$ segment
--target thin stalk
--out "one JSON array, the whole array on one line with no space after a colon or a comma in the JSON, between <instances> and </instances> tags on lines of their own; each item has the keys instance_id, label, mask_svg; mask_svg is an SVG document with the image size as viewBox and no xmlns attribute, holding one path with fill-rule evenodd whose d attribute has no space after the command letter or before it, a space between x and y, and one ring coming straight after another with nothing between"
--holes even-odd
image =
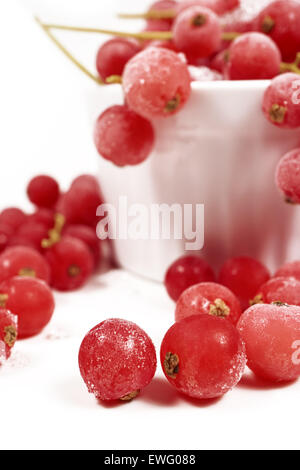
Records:
<instances>
[{"instance_id":1,"label":"thin stalk","mask_svg":"<svg viewBox=\"0 0 300 470\"><path fill-rule=\"evenodd\" d=\"M172 9L167 9L169 10L151 10L147 12L141 13L132 13L134 14L126 13L120 13L119 12L118 17L124 19L171 19L175 18L176 14L176 10Z\"/></svg>"}]
</instances>

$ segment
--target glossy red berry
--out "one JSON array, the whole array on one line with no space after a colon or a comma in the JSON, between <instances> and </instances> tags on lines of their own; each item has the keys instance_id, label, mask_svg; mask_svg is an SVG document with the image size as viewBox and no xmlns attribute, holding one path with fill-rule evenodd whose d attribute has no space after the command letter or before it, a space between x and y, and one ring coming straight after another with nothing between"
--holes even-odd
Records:
<instances>
[{"instance_id":1,"label":"glossy red berry","mask_svg":"<svg viewBox=\"0 0 300 470\"><path fill-rule=\"evenodd\" d=\"M258 294L253 298L253 304L259 303L263 303L268 304L275 302L279 302L285 304L295 305L300 306L300 281L299 281L292 277L276 277L271 279L260 287Z\"/></svg>"},{"instance_id":2,"label":"glossy red berry","mask_svg":"<svg viewBox=\"0 0 300 470\"><path fill-rule=\"evenodd\" d=\"M147 23L146 30L149 31L166 31L170 30L173 22L173 18L165 18L159 19L151 18L147 19ZM160 0L153 3L147 12L157 11L158 12L168 11L172 11L176 12L177 2L172 0Z\"/></svg>"},{"instance_id":3,"label":"glossy red berry","mask_svg":"<svg viewBox=\"0 0 300 470\"><path fill-rule=\"evenodd\" d=\"M12 237L13 233L13 228L8 225L1 223L0 224L0 253L8 246L9 240Z\"/></svg>"},{"instance_id":4,"label":"glossy red berry","mask_svg":"<svg viewBox=\"0 0 300 470\"><path fill-rule=\"evenodd\" d=\"M57 212L65 216L66 222L70 224L81 224L95 226L98 221L96 214L98 206L103 202L99 187L94 184L82 183L72 184L70 188L61 198L57 207Z\"/></svg>"},{"instance_id":5,"label":"glossy red berry","mask_svg":"<svg viewBox=\"0 0 300 470\"><path fill-rule=\"evenodd\" d=\"M11 350L16 342L18 331L17 316L13 315L10 311L1 307L0 310L0 366L9 358L11 354ZM1 298L0 303L1 305Z\"/></svg>"},{"instance_id":6,"label":"glossy red berry","mask_svg":"<svg viewBox=\"0 0 300 470\"><path fill-rule=\"evenodd\" d=\"M275 178L277 186L284 196L287 202L296 204L300 204L300 148L291 151L284 156L280 161L278 165L276 170L276 174Z\"/></svg>"},{"instance_id":7,"label":"glossy red berry","mask_svg":"<svg viewBox=\"0 0 300 470\"><path fill-rule=\"evenodd\" d=\"M38 208L35 212L27 217L27 221L28 223L41 224L45 226L48 230L54 227L54 212L52 209L42 208Z\"/></svg>"},{"instance_id":8,"label":"glossy red berry","mask_svg":"<svg viewBox=\"0 0 300 470\"><path fill-rule=\"evenodd\" d=\"M61 291L69 291L77 289L84 285L91 275L94 268L94 261L91 253L87 245L82 241L76 238L65 235L61 240L46 251L45 256L51 268L51 283L54 288Z\"/></svg>"},{"instance_id":9,"label":"glossy red berry","mask_svg":"<svg viewBox=\"0 0 300 470\"><path fill-rule=\"evenodd\" d=\"M295 128L300 127L300 96L299 92L300 88L300 80L299 75L292 73L286 73L274 78L265 92L263 100L263 111L267 119L273 124L282 128Z\"/></svg>"},{"instance_id":10,"label":"glossy red berry","mask_svg":"<svg viewBox=\"0 0 300 470\"><path fill-rule=\"evenodd\" d=\"M80 240L86 244L89 248L93 256L95 269L98 267L101 259L101 246L100 241L97 236L96 231L90 227L85 225L70 225L66 227L63 231L63 235L67 235Z\"/></svg>"},{"instance_id":11,"label":"glossy red berry","mask_svg":"<svg viewBox=\"0 0 300 470\"><path fill-rule=\"evenodd\" d=\"M18 317L18 338L25 338L39 334L45 326L49 323L54 311L55 304L53 295L48 285L43 280L27 277L13 277L0 284L0 299L2 305Z\"/></svg>"},{"instance_id":12,"label":"glossy red berry","mask_svg":"<svg viewBox=\"0 0 300 470\"><path fill-rule=\"evenodd\" d=\"M299 352L300 324L300 307L280 305L273 305L257 304L250 308L242 315L238 325L238 329L245 343L248 360L248 366L254 373L263 378L276 382L294 380L300 376L300 356Z\"/></svg>"},{"instance_id":13,"label":"glossy red berry","mask_svg":"<svg viewBox=\"0 0 300 470\"><path fill-rule=\"evenodd\" d=\"M206 315L198 315L189 317L173 325L166 334L161 345L161 364L165 375L169 382L179 391L191 397L202 399L216 398L223 395L232 389L241 379L246 363L244 345L237 330L228 320Z\"/></svg>"},{"instance_id":14,"label":"glossy red berry","mask_svg":"<svg viewBox=\"0 0 300 470\"><path fill-rule=\"evenodd\" d=\"M175 314L175 320L178 321L193 315L206 314L222 318L226 318L235 326L242 313L240 304L237 298L229 289L222 285L210 282L204 282L190 287L182 293L177 302Z\"/></svg>"},{"instance_id":15,"label":"glossy red berry","mask_svg":"<svg viewBox=\"0 0 300 470\"><path fill-rule=\"evenodd\" d=\"M123 86L126 102L131 109L142 116L149 119L160 117L167 117L180 111L187 101L190 95L191 90L190 77L187 66L183 59L173 51L164 48L150 47L145 49L128 62L125 68L123 76Z\"/></svg>"},{"instance_id":16,"label":"glossy red berry","mask_svg":"<svg viewBox=\"0 0 300 470\"><path fill-rule=\"evenodd\" d=\"M0 282L15 276L26 276L35 277L43 280L47 283L50 283L50 268L47 262L41 254L35 250L29 247L21 247L15 247L7 248L0 256Z\"/></svg>"},{"instance_id":17,"label":"glossy red berry","mask_svg":"<svg viewBox=\"0 0 300 470\"><path fill-rule=\"evenodd\" d=\"M18 229L17 236L24 242L28 241L28 246L34 246L35 249L40 251L42 248L42 239L48 238L48 234L49 228L42 223L28 221Z\"/></svg>"},{"instance_id":18,"label":"glossy red berry","mask_svg":"<svg viewBox=\"0 0 300 470\"><path fill-rule=\"evenodd\" d=\"M300 50L300 30L299 26L300 22L300 6L299 1L293 0L278 0L274 1L260 12L254 22L254 28L272 38L277 44L285 61L293 61L296 55Z\"/></svg>"},{"instance_id":19,"label":"glossy red berry","mask_svg":"<svg viewBox=\"0 0 300 470\"><path fill-rule=\"evenodd\" d=\"M280 73L281 53L274 41L273 41L264 34L255 32L250 32L242 35L233 41L228 52L228 60L226 66L226 76L232 80L244 80L267 79L271 79Z\"/></svg>"},{"instance_id":20,"label":"glossy red berry","mask_svg":"<svg viewBox=\"0 0 300 470\"><path fill-rule=\"evenodd\" d=\"M215 5L214 10L217 14L222 15L230 11L234 10L240 6L240 0L213 0L213 2ZM231 31L235 31L237 30L233 30Z\"/></svg>"},{"instance_id":21,"label":"glossy red berry","mask_svg":"<svg viewBox=\"0 0 300 470\"><path fill-rule=\"evenodd\" d=\"M270 279L270 273L264 265L258 261L249 257L238 257L236 258L232 258L226 261L222 267L219 276L219 282L230 289L237 297L240 301L243 310L248 309L250 300L252 300L259 290L262 285Z\"/></svg>"},{"instance_id":22,"label":"glossy red berry","mask_svg":"<svg viewBox=\"0 0 300 470\"><path fill-rule=\"evenodd\" d=\"M279 268L275 274L275 277L292 277L300 281L300 261L295 261L291 262L288 262Z\"/></svg>"},{"instance_id":23,"label":"glossy red berry","mask_svg":"<svg viewBox=\"0 0 300 470\"><path fill-rule=\"evenodd\" d=\"M109 319L101 323L91 330L85 337L82 342L79 353L79 366L82 377L87 386L89 392L94 394L97 399L106 400L116 400L120 399L126 401L130 400L136 396L139 392L149 384L155 374L156 366L156 355L154 346L148 335L134 323L125 320L115 319Z\"/></svg>"},{"instance_id":24,"label":"glossy red berry","mask_svg":"<svg viewBox=\"0 0 300 470\"><path fill-rule=\"evenodd\" d=\"M177 16L183 12L183 11L188 9L192 7L202 7L207 8L211 10L215 13L217 13L219 0L183 0L178 3L176 7Z\"/></svg>"},{"instance_id":25,"label":"glossy red berry","mask_svg":"<svg viewBox=\"0 0 300 470\"><path fill-rule=\"evenodd\" d=\"M3 210L0 214L0 224L4 224L9 226L15 230L16 230L26 221L27 217L22 210L12 207L13 208L8 208Z\"/></svg>"},{"instance_id":26,"label":"glossy red berry","mask_svg":"<svg viewBox=\"0 0 300 470\"><path fill-rule=\"evenodd\" d=\"M27 193L30 201L38 207L42 207L51 208L55 205L58 199L59 195L59 186L56 180L50 176L44 175L38 175L31 180L27 188Z\"/></svg>"},{"instance_id":27,"label":"glossy red berry","mask_svg":"<svg viewBox=\"0 0 300 470\"><path fill-rule=\"evenodd\" d=\"M96 67L99 74L101 78L105 81L109 77L115 75L122 76L124 68L127 62L142 49L137 41L131 39L121 38L116 37L107 41L102 45L98 51L96 61Z\"/></svg>"},{"instance_id":28,"label":"glossy red berry","mask_svg":"<svg viewBox=\"0 0 300 470\"><path fill-rule=\"evenodd\" d=\"M184 256L176 260L168 269L166 273L164 283L170 297L176 302L185 290L193 285L203 282L215 282L215 275L208 263L198 256L189 256Z\"/></svg>"},{"instance_id":29,"label":"glossy red berry","mask_svg":"<svg viewBox=\"0 0 300 470\"><path fill-rule=\"evenodd\" d=\"M212 54L217 52L221 45L222 36L221 35L221 24L216 14L209 9L197 6L186 9L177 16L172 29L174 37L173 40L176 48L181 51L184 52L188 59L193 61L210 56Z\"/></svg>"},{"instance_id":30,"label":"glossy red berry","mask_svg":"<svg viewBox=\"0 0 300 470\"><path fill-rule=\"evenodd\" d=\"M101 114L96 122L94 132L94 141L99 154L106 159L118 166L135 165L142 163L150 154L154 145L154 130L150 121L132 111L126 106L116 106L107 109L104 113Z\"/></svg>"}]
</instances>

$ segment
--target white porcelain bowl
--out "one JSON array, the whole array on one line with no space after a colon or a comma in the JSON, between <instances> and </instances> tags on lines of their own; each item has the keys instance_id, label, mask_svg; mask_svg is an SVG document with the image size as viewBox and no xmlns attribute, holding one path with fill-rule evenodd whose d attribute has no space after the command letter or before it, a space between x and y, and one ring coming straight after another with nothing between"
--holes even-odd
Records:
<instances>
[{"instance_id":1,"label":"white porcelain bowl","mask_svg":"<svg viewBox=\"0 0 300 470\"><path fill-rule=\"evenodd\" d=\"M284 203L275 186L274 173L277 162L284 153L300 144L300 132L279 129L267 122L261 110L263 93L269 81L249 81L239 82L221 81L217 82L194 82L191 98L183 111L174 117L156 120L154 124L156 131L156 148L148 160L139 166L119 168L99 157L100 180L106 200L118 207L118 196L127 196L129 204L140 203L148 206L153 203L182 204L201 203L205 204L205 242L201 255L217 269L230 256L247 255L262 259L272 270L291 256L292 244L300 233L296 219L297 209ZM142 276L161 281L168 266L172 261L184 253L185 240L115 240L115 251L117 259L121 266ZM98 115L109 106L124 102L120 85L112 85L93 91L88 98L89 112L92 126Z\"/></svg>"}]
</instances>

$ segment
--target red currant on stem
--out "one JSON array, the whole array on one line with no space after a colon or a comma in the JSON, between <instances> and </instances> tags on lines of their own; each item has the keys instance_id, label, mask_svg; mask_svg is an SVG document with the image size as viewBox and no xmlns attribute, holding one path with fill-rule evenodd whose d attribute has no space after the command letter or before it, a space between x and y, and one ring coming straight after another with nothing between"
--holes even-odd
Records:
<instances>
[{"instance_id":1,"label":"red currant on stem","mask_svg":"<svg viewBox=\"0 0 300 470\"><path fill-rule=\"evenodd\" d=\"M118 106L117 105L109 108L101 114L96 122L94 132L94 139L96 148L101 156L118 166L133 165L139 164L147 158L153 149L155 136L153 127L148 120L137 114L126 106ZM113 126L110 124L113 122Z\"/></svg>"},{"instance_id":2,"label":"red currant on stem","mask_svg":"<svg viewBox=\"0 0 300 470\"><path fill-rule=\"evenodd\" d=\"M101 246L100 241L97 236L95 230L88 226L84 225L70 225L66 227L63 231L63 235L67 235L72 237L77 238L85 243L89 248L93 256L95 269L97 269L100 263L101 259Z\"/></svg>"},{"instance_id":3,"label":"red currant on stem","mask_svg":"<svg viewBox=\"0 0 300 470\"><path fill-rule=\"evenodd\" d=\"M0 302L1 306L9 310L18 317L18 338L25 338L39 334L45 326L49 323L54 311L55 304L53 295L48 285L43 280L27 277L13 277L0 284Z\"/></svg>"},{"instance_id":4,"label":"red currant on stem","mask_svg":"<svg viewBox=\"0 0 300 470\"><path fill-rule=\"evenodd\" d=\"M1 282L14 276L26 276L35 277L43 280L47 283L50 283L50 268L47 262L41 254L35 250L29 247L20 246L8 248L0 255L0 282Z\"/></svg>"},{"instance_id":5,"label":"red currant on stem","mask_svg":"<svg viewBox=\"0 0 300 470\"><path fill-rule=\"evenodd\" d=\"M276 174L275 178L278 189L281 191L285 198L286 202L294 204L300 204L300 148L291 151L284 156L280 161L278 165L276 170Z\"/></svg>"},{"instance_id":6,"label":"red currant on stem","mask_svg":"<svg viewBox=\"0 0 300 470\"><path fill-rule=\"evenodd\" d=\"M300 306L300 281L292 277L274 277L260 287L259 292L254 298L250 305L254 305L260 303L270 304L274 302L279 302L285 304L295 305Z\"/></svg>"},{"instance_id":7,"label":"red currant on stem","mask_svg":"<svg viewBox=\"0 0 300 470\"><path fill-rule=\"evenodd\" d=\"M117 319L109 319L101 323L95 327L85 336L80 347L79 354L79 366L82 377L90 393L94 394L97 399L104 400L116 400L129 401L137 396L139 392L151 382L156 370L156 355L154 346L148 335L134 323L125 320Z\"/></svg>"},{"instance_id":8,"label":"red currant on stem","mask_svg":"<svg viewBox=\"0 0 300 470\"><path fill-rule=\"evenodd\" d=\"M11 350L16 342L18 331L17 316L13 315L10 311L1 307L0 310L0 367L3 363L3 362L9 358L11 354ZM0 297L0 305L1 303L1 295Z\"/></svg>"},{"instance_id":9,"label":"red currant on stem","mask_svg":"<svg viewBox=\"0 0 300 470\"><path fill-rule=\"evenodd\" d=\"M237 330L228 320L206 315L196 315L184 319L174 324L167 332L162 342L161 349L161 364L167 380L180 392L191 397L202 399L208 399L222 396L234 387L241 379L246 363L246 357L243 342Z\"/></svg>"},{"instance_id":10,"label":"red currant on stem","mask_svg":"<svg viewBox=\"0 0 300 470\"><path fill-rule=\"evenodd\" d=\"M27 189L27 193L30 201L38 207L51 208L55 205L58 199L59 195L59 186L56 180L50 176L44 175L38 175L31 180L28 185Z\"/></svg>"},{"instance_id":11,"label":"red currant on stem","mask_svg":"<svg viewBox=\"0 0 300 470\"><path fill-rule=\"evenodd\" d=\"M141 48L140 44L136 41L132 39L122 38L113 38L102 45L98 51L96 61L96 67L99 74L103 81L112 76L122 76L124 68L127 62L135 55L140 52Z\"/></svg>"},{"instance_id":12,"label":"red currant on stem","mask_svg":"<svg viewBox=\"0 0 300 470\"><path fill-rule=\"evenodd\" d=\"M298 360L293 360L296 345L298 344L300 336L300 307L287 305L280 303L271 305L261 304L254 305L243 313L237 326L239 331L246 346L246 350L248 361L248 367L257 375L265 379L275 382L289 381L297 379L300 375L300 365Z\"/></svg>"}]
</instances>

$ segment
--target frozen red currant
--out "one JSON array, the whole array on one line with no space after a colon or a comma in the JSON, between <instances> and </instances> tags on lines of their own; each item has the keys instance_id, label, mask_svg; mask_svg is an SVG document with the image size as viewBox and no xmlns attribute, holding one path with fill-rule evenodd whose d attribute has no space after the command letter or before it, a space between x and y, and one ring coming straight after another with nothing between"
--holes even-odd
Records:
<instances>
[{"instance_id":1,"label":"frozen red currant","mask_svg":"<svg viewBox=\"0 0 300 470\"><path fill-rule=\"evenodd\" d=\"M224 73L229 57L229 50L225 49L216 54L211 60L210 64L210 68L222 74Z\"/></svg>"},{"instance_id":2,"label":"frozen red currant","mask_svg":"<svg viewBox=\"0 0 300 470\"><path fill-rule=\"evenodd\" d=\"M281 51L284 60L289 61L293 61L296 55L300 50L300 30L299 26L300 22L300 6L299 1L293 0L276 0L262 10L254 21L254 28L272 38L277 44Z\"/></svg>"},{"instance_id":3,"label":"frozen red currant","mask_svg":"<svg viewBox=\"0 0 300 470\"><path fill-rule=\"evenodd\" d=\"M32 203L39 207L43 207L50 208L54 206L58 199L59 195L59 186L56 180L50 176L44 175L38 175L29 182L27 189L27 193L29 198Z\"/></svg>"},{"instance_id":4,"label":"frozen red currant","mask_svg":"<svg viewBox=\"0 0 300 470\"><path fill-rule=\"evenodd\" d=\"M17 229L24 223L25 223L27 217L21 209L15 208L11 207L13 208L8 208L3 210L0 214L0 223L3 224L7 225L11 227L16 230Z\"/></svg>"},{"instance_id":5,"label":"frozen red currant","mask_svg":"<svg viewBox=\"0 0 300 470\"><path fill-rule=\"evenodd\" d=\"M164 373L169 382L179 391L191 397L202 399L216 398L223 395L232 389L241 379L246 363L246 359L243 342L237 330L228 320L206 315L198 315L186 318L176 323L169 329L164 338L161 347L161 362Z\"/></svg>"},{"instance_id":6,"label":"frozen red currant","mask_svg":"<svg viewBox=\"0 0 300 470\"><path fill-rule=\"evenodd\" d=\"M299 104L300 76L294 73L286 73L274 78L265 92L263 99L263 111L267 119L273 124L282 128L295 128L300 127L300 108Z\"/></svg>"},{"instance_id":7,"label":"frozen red currant","mask_svg":"<svg viewBox=\"0 0 300 470\"><path fill-rule=\"evenodd\" d=\"M239 257L235 258L232 258L226 261L222 267L219 276L219 282L230 289L238 298L240 300L242 309L244 310L248 308L250 300L252 300L259 290L262 285L270 279L270 274L267 268L263 264L256 260L249 257Z\"/></svg>"},{"instance_id":8,"label":"frozen red currant","mask_svg":"<svg viewBox=\"0 0 300 470\"><path fill-rule=\"evenodd\" d=\"M149 119L157 117L166 117L178 112L185 104L190 96L191 88L190 77L187 65L181 57L173 51L164 48L150 47L145 49L128 62L125 68L123 76L123 86L126 102L131 109L142 116Z\"/></svg>"},{"instance_id":9,"label":"frozen red currant","mask_svg":"<svg viewBox=\"0 0 300 470\"><path fill-rule=\"evenodd\" d=\"M84 285L91 275L94 268L94 260L89 248L82 240L66 235L61 240L46 251L45 256L51 268L51 283L54 288L61 291L69 291L77 289Z\"/></svg>"},{"instance_id":10,"label":"frozen red currant","mask_svg":"<svg viewBox=\"0 0 300 470\"><path fill-rule=\"evenodd\" d=\"M1 307L0 310L0 366L9 358L11 354L11 350L16 342L18 331L17 316L12 314L10 311Z\"/></svg>"},{"instance_id":11,"label":"frozen red currant","mask_svg":"<svg viewBox=\"0 0 300 470\"><path fill-rule=\"evenodd\" d=\"M276 174L275 178L277 186L284 196L286 201L290 203L300 204L300 148L291 151L284 156L280 161L278 165L276 170Z\"/></svg>"},{"instance_id":12,"label":"frozen red currant","mask_svg":"<svg viewBox=\"0 0 300 470\"><path fill-rule=\"evenodd\" d=\"M260 303L271 304L269 303L278 302L287 304L300 306L300 281L292 277L276 277L271 279L260 287L258 294L254 298L252 302L253 304Z\"/></svg>"},{"instance_id":13,"label":"frozen red currant","mask_svg":"<svg viewBox=\"0 0 300 470\"><path fill-rule=\"evenodd\" d=\"M222 318L226 318L235 326L242 313L240 304L237 298L229 289L222 285L210 282L193 285L182 293L177 302L175 314L175 320L179 321L185 318L193 315L206 314Z\"/></svg>"},{"instance_id":14,"label":"frozen red currant","mask_svg":"<svg viewBox=\"0 0 300 470\"><path fill-rule=\"evenodd\" d=\"M125 320L117 319L110 319L104 321L95 327L85 336L80 347L79 356L79 366L82 377L87 386L89 392L94 394L97 399L106 400L120 400L128 401L137 396L139 392L149 384L155 374L156 368L156 355L154 346L148 335L134 323Z\"/></svg>"},{"instance_id":15,"label":"frozen red currant","mask_svg":"<svg viewBox=\"0 0 300 470\"><path fill-rule=\"evenodd\" d=\"M165 286L169 295L174 301L178 300L180 296L185 290L193 285L203 282L215 282L215 275L212 269L207 262L198 256L191 256L184 256L176 260L168 269L165 276Z\"/></svg>"},{"instance_id":16,"label":"frozen red currant","mask_svg":"<svg viewBox=\"0 0 300 470\"><path fill-rule=\"evenodd\" d=\"M239 7L240 5L240 0L214 0L215 5L214 9L217 14L222 15ZM237 30L233 30L231 31L235 31Z\"/></svg>"},{"instance_id":17,"label":"frozen red currant","mask_svg":"<svg viewBox=\"0 0 300 470\"><path fill-rule=\"evenodd\" d=\"M257 304L248 309L242 316L238 324L238 329L245 343L248 362L248 367L256 374L262 378L277 382L294 380L300 376L299 344L300 332L300 307L294 306Z\"/></svg>"},{"instance_id":18,"label":"frozen red currant","mask_svg":"<svg viewBox=\"0 0 300 470\"><path fill-rule=\"evenodd\" d=\"M97 150L101 156L118 166L135 165L142 163L148 157L152 150L154 145L154 130L150 121L132 111L126 106L121 106L117 105L107 109L104 113L101 114L96 122L94 132L94 139Z\"/></svg>"},{"instance_id":19,"label":"frozen red currant","mask_svg":"<svg viewBox=\"0 0 300 470\"><path fill-rule=\"evenodd\" d=\"M295 261L291 262L288 262L279 268L275 274L275 277L292 277L300 281L300 261Z\"/></svg>"},{"instance_id":20,"label":"frozen red currant","mask_svg":"<svg viewBox=\"0 0 300 470\"><path fill-rule=\"evenodd\" d=\"M184 11L177 16L173 26L174 43L176 48L181 51L184 52L188 59L194 61L211 55L212 54L217 52L221 45L221 24L216 14L211 10L204 7L199 7L195 6L184 10Z\"/></svg>"},{"instance_id":21,"label":"frozen red currant","mask_svg":"<svg viewBox=\"0 0 300 470\"><path fill-rule=\"evenodd\" d=\"M45 326L49 323L54 311L55 304L53 295L48 285L43 280L27 277L13 277L0 284L0 305L9 310L18 317L18 338L25 338L39 334Z\"/></svg>"},{"instance_id":22,"label":"frozen red currant","mask_svg":"<svg viewBox=\"0 0 300 470\"><path fill-rule=\"evenodd\" d=\"M130 39L117 37L109 40L102 45L99 50L97 54L96 63L96 67L100 77L104 80L113 75L122 76L124 68L127 62L142 49L137 41Z\"/></svg>"},{"instance_id":23,"label":"frozen red currant","mask_svg":"<svg viewBox=\"0 0 300 470\"><path fill-rule=\"evenodd\" d=\"M101 257L101 246L100 241L97 236L95 230L88 226L84 225L70 225L66 227L63 231L63 235L67 235L72 237L77 238L85 243L89 248L93 256L95 268L97 268L99 265Z\"/></svg>"},{"instance_id":24,"label":"frozen red currant","mask_svg":"<svg viewBox=\"0 0 300 470\"><path fill-rule=\"evenodd\" d=\"M0 255L0 282L15 276L24 276L35 277L43 280L47 283L50 283L50 268L47 262L40 253L29 247L18 246L14 247L8 248Z\"/></svg>"},{"instance_id":25,"label":"frozen red currant","mask_svg":"<svg viewBox=\"0 0 300 470\"><path fill-rule=\"evenodd\" d=\"M182 12L187 9L193 7L202 7L207 8L211 10L215 13L218 13L218 4L221 0L183 0L178 3L176 7L177 16Z\"/></svg>"},{"instance_id":26,"label":"frozen red currant","mask_svg":"<svg viewBox=\"0 0 300 470\"><path fill-rule=\"evenodd\" d=\"M280 73L281 53L274 41L273 41L264 34L255 32L250 32L242 35L233 41L228 52L228 60L226 66L226 76L232 80L244 80L267 79L271 79Z\"/></svg>"}]
</instances>

